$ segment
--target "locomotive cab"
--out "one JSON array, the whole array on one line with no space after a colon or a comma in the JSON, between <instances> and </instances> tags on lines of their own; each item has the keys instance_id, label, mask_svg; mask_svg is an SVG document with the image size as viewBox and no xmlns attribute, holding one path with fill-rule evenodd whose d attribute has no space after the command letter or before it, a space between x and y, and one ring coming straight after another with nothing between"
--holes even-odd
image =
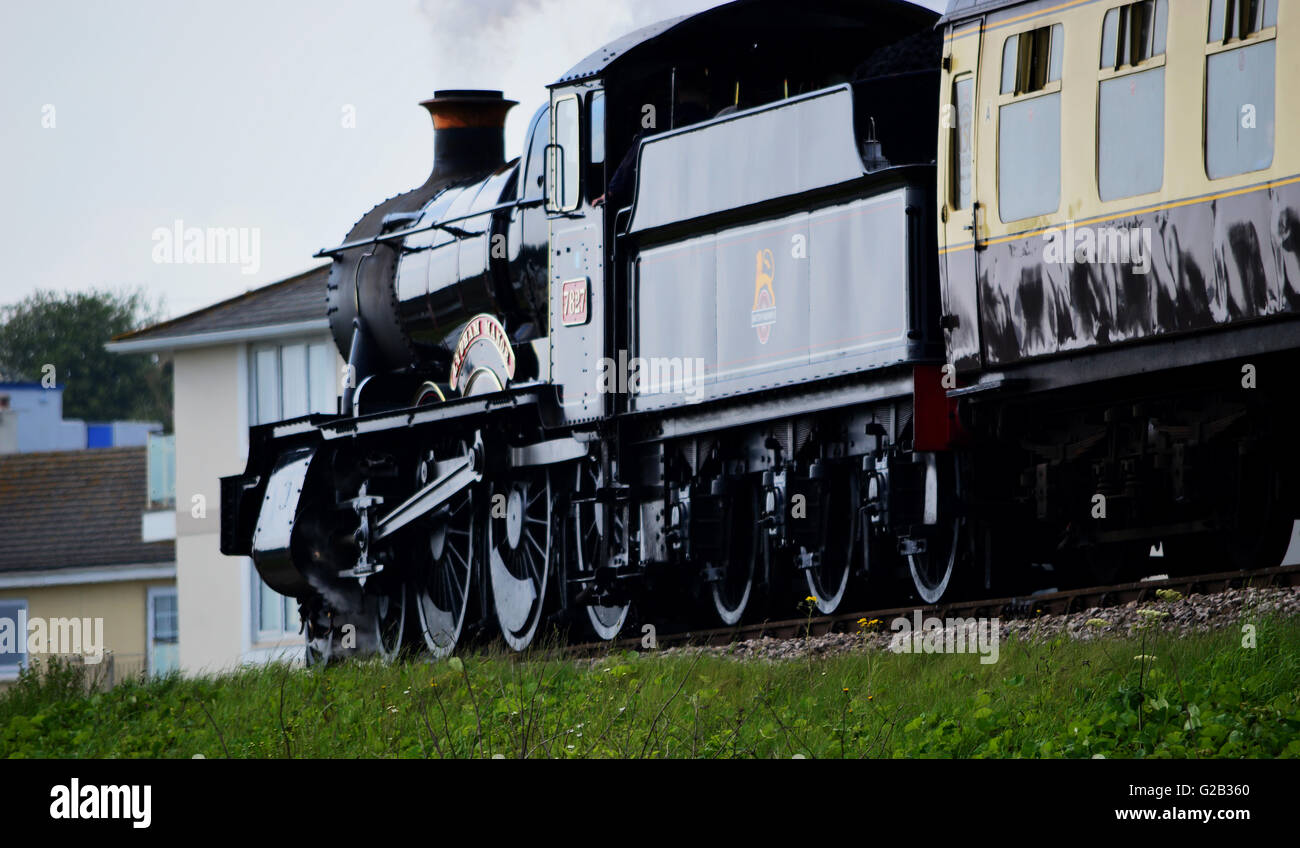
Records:
<instances>
[{"instance_id":1,"label":"locomotive cab","mask_svg":"<svg viewBox=\"0 0 1300 848\"><path fill-rule=\"evenodd\" d=\"M911 205L925 217L936 143L928 121L916 119L916 103L937 101L939 40L931 12L894 0L861 6L837 2L822 4L817 15L798 14L771 0L747 0L655 25L629 35L589 56L551 87L551 142L548 152L548 209L551 231L551 375L559 394L555 421L578 424L627 410L627 392L604 390L599 371L608 362L637 357L635 276L646 234L633 235L634 220L647 221L646 205L688 206L691 198L720 192L707 220L675 210L662 213L653 241L675 240L699 229L769 215L784 200L870 175L916 165L911 175L884 178L918 187ZM824 121L804 137L821 133L844 154L839 172L779 185L769 179L772 168L788 175L820 164L821 151L797 146L798 122ZM937 326L924 326L922 301L938 298L935 277L917 242L918 276L910 309L916 324L903 331L933 348ZM811 102L836 102L837 118L812 118ZM665 289L657 298L671 311L690 302ZM766 148L772 117L790 130ZM836 85L847 88L846 97L823 96ZM676 358L692 352L673 341ZM913 238L920 243L931 238L922 227ZM859 314L861 306L851 306L843 315Z\"/></svg>"}]
</instances>

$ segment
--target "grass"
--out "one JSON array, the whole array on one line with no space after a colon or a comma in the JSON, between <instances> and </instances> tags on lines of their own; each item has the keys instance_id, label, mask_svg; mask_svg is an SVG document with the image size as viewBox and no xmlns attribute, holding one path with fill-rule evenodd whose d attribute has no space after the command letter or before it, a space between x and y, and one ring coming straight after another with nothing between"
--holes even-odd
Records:
<instances>
[{"instance_id":1,"label":"grass","mask_svg":"<svg viewBox=\"0 0 1300 848\"><path fill-rule=\"evenodd\" d=\"M431 662L417 658L394 664L356 662L317 671L267 665L216 678L152 680L86 696L77 668L59 667L30 672L0 698L0 757L708 757L1300 757L1300 619L1256 621L1256 648L1245 648L1239 628L1191 637L1160 634L1158 620L1139 639L1003 643L999 663L981 666L978 655L900 655L878 652L776 662L740 661L720 657L613 654L593 662L558 659L540 652L525 658L489 655Z\"/></svg>"}]
</instances>

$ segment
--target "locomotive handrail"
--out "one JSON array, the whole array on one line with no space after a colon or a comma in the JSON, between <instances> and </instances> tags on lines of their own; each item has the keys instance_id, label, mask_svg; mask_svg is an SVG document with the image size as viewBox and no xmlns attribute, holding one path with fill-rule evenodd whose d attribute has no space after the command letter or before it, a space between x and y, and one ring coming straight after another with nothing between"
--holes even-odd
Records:
<instances>
[{"instance_id":1,"label":"locomotive handrail","mask_svg":"<svg viewBox=\"0 0 1300 848\"><path fill-rule=\"evenodd\" d=\"M501 211L536 207L545 203L545 197L497 205L468 214L439 221L435 223L402 230L365 239L345 243L336 247L318 251L312 258L331 257L349 249L401 239L408 236L441 229L459 238L472 234L449 225Z\"/></svg>"}]
</instances>

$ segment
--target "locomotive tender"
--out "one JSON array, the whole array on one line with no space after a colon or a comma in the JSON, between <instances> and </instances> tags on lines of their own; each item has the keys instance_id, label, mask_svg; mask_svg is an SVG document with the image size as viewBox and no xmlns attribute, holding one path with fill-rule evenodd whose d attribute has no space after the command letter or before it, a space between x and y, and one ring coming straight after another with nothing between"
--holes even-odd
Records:
<instances>
[{"instance_id":1,"label":"locomotive tender","mask_svg":"<svg viewBox=\"0 0 1300 848\"><path fill-rule=\"evenodd\" d=\"M1135 567L1159 544L1170 568L1280 560L1297 510L1286 480L1296 461L1285 433L1300 301L1300 146L1280 144L1299 117L1277 80L1297 77L1296 12L1271 0L954 0L945 18L900 0L740 0L635 32L593 54L551 86L550 102L533 117L522 157L504 162L503 125L512 103L493 91L443 91L425 103L435 127L435 167L423 186L375 206L334 249L327 310L345 367L338 412L252 428L246 473L222 480L222 553L251 556L266 583L299 601L312 658L327 658L354 631L358 648L391 655L412 639L445 656L470 636L498 633L518 651L556 624L610 640L637 621L726 624L779 613L807 594L824 614L903 593L931 603L962 586L989 589L1049 572L1054 586Z\"/></svg>"}]
</instances>

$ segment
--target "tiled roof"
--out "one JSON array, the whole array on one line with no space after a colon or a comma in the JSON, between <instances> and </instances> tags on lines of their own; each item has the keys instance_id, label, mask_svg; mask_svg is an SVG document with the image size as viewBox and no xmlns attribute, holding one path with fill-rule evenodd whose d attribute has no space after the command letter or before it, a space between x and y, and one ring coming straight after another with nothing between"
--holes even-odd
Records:
<instances>
[{"instance_id":1,"label":"tiled roof","mask_svg":"<svg viewBox=\"0 0 1300 848\"><path fill-rule=\"evenodd\" d=\"M287 324L313 320L325 321L327 317L326 290L330 266L326 264L301 274L159 324L115 337L113 342L160 341L199 334Z\"/></svg>"},{"instance_id":2,"label":"tiled roof","mask_svg":"<svg viewBox=\"0 0 1300 848\"><path fill-rule=\"evenodd\" d=\"M132 447L58 452L0 455L0 572L175 562L174 542L146 543L142 542L142 513L146 510L147 482L146 448Z\"/></svg>"}]
</instances>

